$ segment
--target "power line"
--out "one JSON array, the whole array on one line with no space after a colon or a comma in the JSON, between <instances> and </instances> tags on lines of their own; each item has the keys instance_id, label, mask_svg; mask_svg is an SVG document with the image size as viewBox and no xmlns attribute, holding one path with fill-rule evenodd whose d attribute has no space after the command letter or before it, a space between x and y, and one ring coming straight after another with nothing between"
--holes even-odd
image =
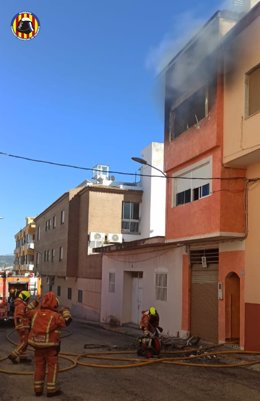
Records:
<instances>
[{"instance_id":1,"label":"power line","mask_svg":"<svg viewBox=\"0 0 260 401\"><path fill-rule=\"evenodd\" d=\"M157 175L137 173L131 173L119 171L114 171L110 170L109 173L129 176L152 177L178 179L201 180L221 180L225 181L234 180L241 180L248 181L246 177L239 176L235 177L197 177L177 176ZM18 159L25 160L31 162L46 164L56 166L81 170L90 171L96 171L100 172L102 170L98 169L68 164L66 163L61 163L44 160L37 159L8 153L0 151L0 155ZM254 180L259 180L259 178L255 178ZM254 179L250 179L250 181L252 180Z\"/></svg>"}]
</instances>

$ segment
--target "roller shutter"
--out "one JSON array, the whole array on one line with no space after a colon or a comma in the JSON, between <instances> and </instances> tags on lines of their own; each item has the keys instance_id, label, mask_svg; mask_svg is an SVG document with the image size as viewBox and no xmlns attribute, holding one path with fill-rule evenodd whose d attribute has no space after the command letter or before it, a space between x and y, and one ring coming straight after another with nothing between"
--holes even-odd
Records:
<instances>
[{"instance_id":1,"label":"roller shutter","mask_svg":"<svg viewBox=\"0 0 260 401\"><path fill-rule=\"evenodd\" d=\"M208 249L204 254L206 267L202 267L202 263L198 263L198 250L196 255L191 253L191 335L198 336L202 339L214 343L218 341L218 262L218 251L214 253Z\"/></svg>"}]
</instances>

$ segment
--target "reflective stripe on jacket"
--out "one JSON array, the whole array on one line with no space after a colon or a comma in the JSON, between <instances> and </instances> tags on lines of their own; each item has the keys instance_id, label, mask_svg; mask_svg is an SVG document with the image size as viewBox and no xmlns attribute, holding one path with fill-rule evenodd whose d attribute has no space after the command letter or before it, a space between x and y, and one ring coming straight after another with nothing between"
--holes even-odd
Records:
<instances>
[{"instance_id":1,"label":"reflective stripe on jacket","mask_svg":"<svg viewBox=\"0 0 260 401\"><path fill-rule=\"evenodd\" d=\"M39 309L41 310L30 311L28 315L32 316L31 326L31 330L29 334L28 343L35 348L46 348L56 346L58 346L60 342L60 332L59 328L65 327L65 321L61 314L55 311L48 309Z\"/></svg>"}]
</instances>

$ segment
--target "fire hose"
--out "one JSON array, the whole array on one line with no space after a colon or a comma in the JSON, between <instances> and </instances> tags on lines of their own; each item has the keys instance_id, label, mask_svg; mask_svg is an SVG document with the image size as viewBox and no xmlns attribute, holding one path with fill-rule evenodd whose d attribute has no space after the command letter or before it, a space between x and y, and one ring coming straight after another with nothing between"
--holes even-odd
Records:
<instances>
[{"instance_id":1,"label":"fire hose","mask_svg":"<svg viewBox=\"0 0 260 401\"><path fill-rule=\"evenodd\" d=\"M259 364L260 363L260 359L246 360L239 360L234 362L216 363L216 358L221 357L232 357L238 355L242 355L255 356L260 355L260 352L237 350L228 350L213 352L208 352L202 349L192 348L187 349L162 352L161 357L145 359L140 357L130 357L128 356L137 352L129 350L123 351L113 351L101 352L81 353L81 354L61 352L58 357L70 362L69 367L60 368L59 372L61 373L73 369L78 366L82 366L94 368L113 369L123 369L141 367L160 364L169 364L188 367L221 368L227 368L242 367ZM4 369L0 367L0 373L15 375L33 375L34 371L20 371L8 369ZM199 359L207 360L209 358L214 358L214 363L196 362ZM14 330L6 336L8 341L16 345L10 338L10 336ZM90 360L106 361L106 363L95 363ZM5 361L7 357L0 357L0 363ZM72 334L71 333L63 335L63 336ZM89 360L84 362L82 359ZM118 362L115 364L112 362Z\"/></svg>"}]
</instances>

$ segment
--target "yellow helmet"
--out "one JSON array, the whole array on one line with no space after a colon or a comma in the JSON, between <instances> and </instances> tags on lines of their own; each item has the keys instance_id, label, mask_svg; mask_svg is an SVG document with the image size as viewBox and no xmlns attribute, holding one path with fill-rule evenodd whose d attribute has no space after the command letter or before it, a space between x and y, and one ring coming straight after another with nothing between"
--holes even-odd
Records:
<instances>
[{"instance_id":1,"label":"yellow helmet","mask_svg":"<svg viewBox=\"0 0 260 401\"><path fill-rule=\"evenodd\" d=\"M27 301L31 296L30 292L25 290L24 290L20 292L19 297L21 299L24 301Z\"/></svg>"},{"instance_id":2,"label":"yellow helmet","mask_svg":"<svg viewBox=\"0 0 260 401\"><path fill-rule=\"evenodd\" d=\"M149 313L152 315L156 315L157 312L155 306L154 308L153 306L149 308Z\"/></svg>"}]
</instances>

